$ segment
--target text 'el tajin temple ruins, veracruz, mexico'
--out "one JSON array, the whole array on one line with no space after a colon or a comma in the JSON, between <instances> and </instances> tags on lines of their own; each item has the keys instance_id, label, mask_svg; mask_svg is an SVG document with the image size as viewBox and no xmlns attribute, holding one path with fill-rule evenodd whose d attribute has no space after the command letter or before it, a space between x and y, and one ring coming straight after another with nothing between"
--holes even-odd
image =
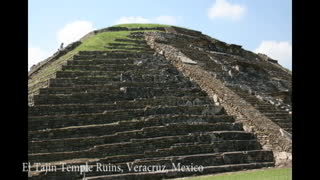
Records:
<instances>
[{"instance_id":1,"label":"text 'el tajin temple ruins, veracruz, mexico'","mask_svg":"<svg viewBox=\"0 0 320 180\"><path fill-rule=\"evenodd\" d=\"M76 179L101 180L164 179L270 167L291 166L292 156L292 111L291 107L292 77L291 71L279 65L277 61L263 54L257 54L243 49L240 45L228 44L193 30L167 25L143 24L137 25L129 24L109 27L91 32L79 40L60 50L52 56L32 67L28 75L28 160L31 165L28 175L31 180L46 179L54 180ZM56 166L56 171L49 172L37 171L35 163L45 163ZM95 170L64 171L64 166L78 167L85 165ZM138 171L133 171L131 167L139 167ZM157 167L166 167L165 172Z\"/></svg>"}]
</instances>

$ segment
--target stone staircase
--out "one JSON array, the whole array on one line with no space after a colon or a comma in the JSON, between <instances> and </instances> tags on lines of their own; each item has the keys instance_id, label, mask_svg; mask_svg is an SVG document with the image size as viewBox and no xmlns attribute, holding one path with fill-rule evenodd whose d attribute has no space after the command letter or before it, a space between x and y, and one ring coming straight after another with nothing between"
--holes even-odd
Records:
<instances>
[{"instance_id":1,"label":"stone staircase","mask_svg":"<svg viewBox=\"0 0 320 180\"><path fill-rule=\"evenodd\" d=\"M199 86L183 75L167 60L163 56L157 55L149 48L143 40L141 33L131 33L128 39L116 39L117 43L109 44L113 51L81 51L63 66L61 70L57 71L55 77L48 81L48 87L39 89L39 94L33 96L34 105L29 107L28 133L29 145L28 157L31 163L49 163L57 167L57 172L36 172L36 166L31 167L30 179L130 179L161 179L258 168L274 166L274 160L272 151L263 150L254 135L244 131L241 123L235 122L234 117L227 115L223 107L216 105ZM95 170L83 173L77 172L63 172L62 162L71 165L91 165ZM166 166L166 171L133 171L128 168L128 164L139 167L154 166ZM203 171L178 171L173 167L180 164L186 166L203 166ZM101 172L99 168L101 164L112 165L120 169L110 172Z\"/></svg>"},{"instance_id":2,"label":"stone staircase","mask_svg":"<svg viewBox=\"0 0 320 180\"><path fill-rule=\"evenodd\" d=\"M252 105L264 115L280 126L283 129L289 133L292 134L292 116L288 111L278 108L275 106L265 101L259 99L255 96L250 94L250 93L243 90L239 88L232 87L228 87L231 89L243 99Z\"/></svg>"}]
</instances>

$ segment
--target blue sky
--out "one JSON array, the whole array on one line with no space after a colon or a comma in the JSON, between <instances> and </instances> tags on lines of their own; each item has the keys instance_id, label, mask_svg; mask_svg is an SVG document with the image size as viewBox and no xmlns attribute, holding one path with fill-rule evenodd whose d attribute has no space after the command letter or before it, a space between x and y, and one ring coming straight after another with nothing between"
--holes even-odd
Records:
<instances>
[{"instance_id":1,"label":"blue sky","mask_svg":"<svg viewBox=\"0 0 320 180\"><path fill-rule=\"evenodd\" d=\"M55 53L62 41L66 44L77 40L90 31L114 25L120 23L140 22L153 23L171 24L201 31L205 34L225 42L242 45L244 49L256 52L261 52L277 60L284 66L291 69L292 21L292 4L291 0L184 0L57 0L53 1L33 0L29 0L29 67L33 64L45 59Z\"/></svg>"}]
</instances>

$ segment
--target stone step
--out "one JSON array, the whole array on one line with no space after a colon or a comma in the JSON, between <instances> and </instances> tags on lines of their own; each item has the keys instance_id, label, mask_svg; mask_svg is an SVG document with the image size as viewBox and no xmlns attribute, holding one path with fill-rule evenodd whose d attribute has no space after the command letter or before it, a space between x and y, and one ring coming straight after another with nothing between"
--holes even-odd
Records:
<instances>
[{"instance_id":1,"label":"stone step","mask_svg":"<svg viewBox=\"0 0 320 180\"><path fill-rule=\"evenodd\" d=\"M118 76L111 77L113 76L107 76L103 77L100 76L96 77L83 77L65 78L58 78L50 79L49 84L49 86L53 86L59 84L63 84L74 85L72 84L79 85L88 85L100 83L104 84L110 82L116 81L120 81L120 76L116 77Z\"/></svg>"},{"instance_id":2,"label":"stone step","mask_svg":"<svg viewBox=\"0 0 320 180\"><path fill-rule=\"evenodd\" d=\"M246 151L215 153L191 155L179 156L164 157L156 161L143 159L134 161L132 162L134 166L161 165L166 165L166 171L164 172L159 171L151 172L129 172L128 169L127 163L114 164L120 167L124 171L118 172L99 172L96 166L98 161L92 161L93 171L85 173L87 179L103 180L108 179L108 180L121 179L129 180L136 179L148 179L159 180L165 178L181 177L185 176L209 174L228 171L234 171L238 170L259 168L263 167L274 166L273 158L273 154L271 151L259 150L254 150L252 151ZM84 178L77 172L62 172L60 167L56 172L41 173L30 178L34 180L45 177L53 179L63 179L66 175L71 179L79 179ZM204 170L201 172L190 172L173 170L173 164L176 166L180 165L193 166L203 166Z\"/></svg>"},{"instance_id":3,"label":"stone step","mask_svg":"<svg viewBox=\"0 0 320 180\"><path fill-rule=\"evenodd\" d=\"M92 93L86 95L85 93L75 93L73 94L60 95L58 94L49 95L43 94L35 95L34 98L34 104L37 105L61 104L82 104L103 103L112 103L118 100L133 100L134 98L129 96L125 96L124 93L115 94L101 93L98 94Z\"/></svg>"},{"instance_id":4,"label":"stone step","mask_svg":"<svg viewBox=\"0 0 320 180\"><path fill-rule=\"evenodd\" d=\"M78 93L93 92L101 90L101 91L105 91L109 90L110 92L113 91L117 91L119 90L121 86L119 83L115 84L108 83L110 84L92 85L76 85L72 87L56 87L40 88L39 90L39 94L67 94Z\"/></svg>"},{"instance_id":5,"label":"stone step","mask_svg":"<svg viewBox=\"0 0 320 180\"><path fill-rule=\"evenodd\" d=\"M116 55L125 55L129 57L130 57L131 54L131 56L138 55L144 55L147 53L139 52L132 52L116 51L79 51L79 53L78 54L83 56L90 55L111 55L115 54Z\"/></svg>"},{"instance_id":6,"label":"stone step","mask_svg":"<svg viewBox=\"0 0 320 180\"><path fill-rule=\"evenodd\" d=\"M144 153L143 159L144 158L148 159L158 157L158 158L170 156L176 156L191 155L209 153L216 153L237 151L241 151L260 150L261 148L259 144L256 140L228 140L224 141L216 141L209 144L202 144L186 146L184 148L180 147L176 147L164 149L159 149L155 150L158 146L159 147L163 148L169 145L167 144L158 143L151 146L155 151L152 151L155 153ZM126 144L122 143L122 144L103 145L103 153L102 158L107 154L107 156L117 156L128 153L129 154L137 152L143 153L144 149L149 149L150 145L146 144L136 143ZM48 160L60 160L57 157L61 156L62 153L48 153L44 154L31 154L28 156L38 156L47 157ZM89 151L71 152L73 156L77 156L76 154L77 152L81 159L82 154L86 154L82 156L90 155L88 156L92 157L100 157L96 154L92 154L89 149ZM119 151L115 150L119 147L124 147ZM122 149L126 147L131 147L130 150ZM58 155L53 157L53 154ZM117 161L115 158L112 160Z\"/></svg>"},{"instance_id":7,"label":"stone step","mask_svg":"<svg viewBox=\"0 0 320 180\"><path fill-rule=\"evenodd\" d=\"M156 137L150 138L146 137L138 139L132 139L136 137L126 136L120 139L117 133L111 135L107 135L94 137L69 138L52 140L37 141L33 141L29 142L29 153L34 154L38 153L42 153L70 151L77 151L89 149L97 145L117 143L124 142L134 142L132 143L140 142L146 144L150 144L155 145L161 142L162 144L164 143L168 145L167 147L186 147L181 143L186 144L193 145L197 144L210 143L214 141L235 140L255 140L255 136L250 133L247 133L243 131L214 131L210 132L190 133L186 135L174 136L170 136ZM152 154L152 150L148 155ZM145 126L147 127L151 125Z\"/></svg>"},{"instance_id":8,"label":"stone step","mask_svg":"<svg viewBox=\"0 0 320 180\"><path fill-rule=\"evenodd\" d=\"M114 91L124 87L140 87L140 88L144 87L157 88L161 87L166 88L178 88L176 89L185 88L197 88L199 87L195 84L187 81L187 82L170 83L162 82L153 82L155 83L147 82L142 82L129 81L125 82L110 82L102 84L86 85L74 85L71 87L64 87L60 84L63 87L55 87L43 88L39 89L40 93L47 94L62 94L67 93L65 94L75 93L79 93L84 92L82 93L89 92L93 92L101 90L104 91L110 89L110 91ZM52 86L58 86L58 84L56 84Z\"/></svg>"},{"instance_id":9,"label":"stone step","mask_svg":"<svg viewBox=\"0 0 320 180\"><path fill-rule=\"evenodd\" d=\"M153 54L155 53L151 52L137 52L119 51L106 51L103 53L102 53L83 54L80 51L78 55L74 55L73 58L75 60L80 60L95 59L99 58L100 59L109 58L113 58L124 59L129 57L134 58L149 58L154 57Z\"/></svg>"},{"instance_id":10,"label":"stone step","mask_svg":"<svg viewBox=\"0 0 320 180\"><path fill-rule=\"evenodd\" d=\"M47 94L48 95L59 95L63 94L68 95L66 94L85 93L102 93L117 94L121 92L124 93L129 94L133 92L137 92L134 90L137 88L141 88L141 92L145 91L150 93L155 92L165 91L168 92L175 89L181 89L183 93L184 92L190 91L188 92L200 93L204 91L198 91L199 87L186 87L190 85L188 84L169 84L169 83L161 89L158 87L159 83L153 83L154 84L150 87L146 86L142 87L134 87L127 88L125 85L121 87L121 85L117 85L113 84L113 85L109 84L103 85L79 85L72 87L56 87L40 88L39 90L39 94L43 95ZM139 86L138 82L136 82L137 84L135 85ZM167 95L170 96L170 94Z\"/></svg>"},{"instance_id":11,"label":"stone step","mask_svg":"<svg viewBox=\"0 0 320 180\"><path fill-rule=\"evenodd\" d=\"M117 164L136 161L134 160L138 159L142 159L144 158L144 154L132 154L128 155L122 155L108 156L101 158L89 159L91 158L83 158L67 160L59 161L54 161L49 163L57 167L57 169L61 169L62 167L62 165L60 164L64 163L70 165L82 165L88 163L88 165L95 165L96 163L109 164L107 163ZM36 169L35 165L31 166L31 171L37 170Z\"/></svg>"},{"instance_id":12,"label":"stone step","mask_svg":"<svg viewBox=\"0 0 320 180\"><path fill-rule=\"evenodd\" d=\"M287 111L279 110L259 110L261 113L266 114L287 114L289 117L289 113Z\"/></svg>"},{"instance_id":13,"label":"stone step","mask_svg":"<svg viewBox=\"0 0 320 180\"><path fill-rule=\"evenodd\" d=\"M131 32L130 35L126 36L130 38L137 39L138 40L139 39L143 40L145 36L144 37L144 32ZM166 31L164 29L160 29L159 28L156 30Z\"/></svg>"},{"instance_id":14,"label":"stone step","mask_svg":"<svg viewBox=\"0 0 320 180\"><path fill-rule=\"evenodd\" d=\"M145 66L141 67L141 66L126 64L128 65L121 65L123 66L116 65L112 66L114 65L64 65L60 68L64 71L107 71L114 72L133 71L143 71L146 73L152 69L157 71L160 72L161 70L165 70L171 68L171 65L157 65L157 67L151 67Z\"/></svg>"},{"instance_id":15,"label":"stone step","mask_svg":"<svg viewBox=\"0 0 320 180\"><path fill-rule=\"evenodd\" d=\"M291 128L292 130L292 122L277 122L278 125L282 128Z\"/></svg>"},{"instance_id":16,"label":"stone step","mask_svg":"<svg viewBox=\"0 0 320 180\"><path fill-rule=\"evenodd\" d=\"M289 114L287 113L263 113L264 115L270 118L289 118Z\"/></svg>"},{"instance_id":17,"label":"stone step","mask_svg":"<svg viewBox=\"0 0 320 180\"><path fill-rule=\"evenodd\" d=\"M103 158L109 156L125 155L134 154L144 154L144 157L150 159L150 158L154 159L158 162L159 157L175 156L182 155L200 154L205 153L213 153L226 152L239 151L258 150L262 149L257 140L225 140L223 141L214 141L209 144L202 144L186 146L185 148L175 147L170 148L171 144L167 142L158 142L155 144L147 144L140 142L127 142L108 144L102 145L98 145L93 148L87 150L79 151L60 152L48 153L29 154L28 157L30 162L34 162L34 160L40 160L37 162L48 162L66 160L74 159L79 158ZM148 153L144 153L145 151L149 151ZM193 148L194 152L191 152Z\"/></svg>"},{"instance_id":18,"label":"stone step","mask_svg":"<svg viewBox=\"0 0 320 180\"><path fill-rule=\"evenodd\" d=\"M258 107L263 108L274 107L275 109L275 106L270 104L264 103L262 103L258 105L255 105L255 107L260 108Z\"/></svg>"},{"instance_id":19,"label":"stone step","mask_svg":"<svg viewBox=\"0 0 320 180\"><path fill-rule=\"evenodd\" d=\"M260 101L261 100L256 97L252 95L247 94L243 94L235 93L237 94L242 98L248 100L256 100Z\"/></svg>"},{"instance_id":20,"label":"stone step","mask_svg":"<svg viewBox=\"0 0 320 180\"><path fill-rule=\"evenodd\" d=\"M126 46L128 47L124 46L103 46L108 49L118 50L122 50L132 52L142 52L146 53L146 52L150 53L154 53L155 51L153 49L142 47L134 47L130 46L132 47L128 46L130 47Z\"/></svg>"},{"instance_id":21,"label":"stone step","mask_svg":"<svg viewBox=\"0 0 320 180\"><path fill-rule=\"evenodd\" d=\"M130 120L143 120L158 121L167 123L172 121L173 122L218 122L222 121L233 122L234 120L233 116L223 115L191 115L179 114L155 115L145 115L143 110L127 110L125 111L116 111L110 112L103 114L104 113L96 114L81 114L67 115L51 116L47 116L29 117L28 122L28 128L30 131L34 131L38 130L47 129L61 128L71 126L79 126L97 124L102 124L113 123L121 121Z\"/></svg>"},{"instance_id":22,"label":"stone step","mask_svg":"<svg viewBox=\"0 0 320 180\"><path fill-rule=\"evenodd\" d=\"M142 138L136 139L132 137L130 139L131 142L142 142L150 144L156 143L159 141L174 141L172 147L180 147L186 145L192 145L204 143L209 143L209 144L213 141L234 140L256 140L256 137L251 133L250 133L243 131L233 131L229 130L227 131L212 131L202 132L190 133L186 135L178 136L167 136L148 138ZM212 122L207 121L207 123L212 123L210 124L226 122L227 123L231 123L235 121L227 121L219 119L219 121L210 121Z\"/></svg>"},{"instance_id":23,"label":"stone step","mask_svg":"<svg viewBox=\"0 0 320 180\"><path fill-rule=\"evenodd\" d=\"M220 106L210 107L203 107L208 105L199 105L191 107L189 106L160 106L147 106L143 108L138 108L134 109L128 108L106 110L101 113L95 113L94 114L95 110L90 110L82 112L73 111L73 113L44 113L48 115L38 116L30 116L29 121L29 125L31 130L38 129L36 130L51 128L60 127L64 127L78 125L84 125L93 124L89 122L93 122L102 124L106 122L115 122L118 120L127 120L131 118L137 119L144 118L144 116L171 116L178 115L187 110L181 110L182 108L189 109L190 113L186 112L186 116L192 118L194 114L195 119L200 119L207 118L204 116L216 115L221 115L225 113L224 108ZM64 119L65 122L60 122L58 118ZM74 122L76 118L80 118L78 122ZM91 119L87 123L84 118ZM104 120L101 118L108 118L108 120ZM130 116L125 119L125 115ZM173 112L173 110L177 110L177 112ZM36 127L38 122L39 127ZM109 116L115 116L113 118ZM203 116L205 117L197 117L199 116ZM41 120L44 122L39 122Z\"/></svg>"},{"instance_id":24,"label":"stone step","mask_svg":"<svg viewBox=\"0 0 320 180\"><path fill-rule=\"evenodd\" d=\"M71 60L67 62L67 65L130 65L134 65L135 60L137 63L138 61L139 60L125 59L100 59L102 60L96 59L92 59L94 60Z\"/></svg>"},{"instance_id":25,"label":"stone step","mask_svg":"<svg viewBox=\"0 0 320 180\"><path fill-rule=\"evenodd\" d=\"M87 92L81 93L83 92L68 94L44 94L42 93L34 96L34 105L65 104L81 104L104 103L113 103L117 101L126 100L133 100L139 98L154 98L166 96L170 96L181 97L186 96L203 97L207 96L206 92L189 89L191 90L182 90L178 91L174 89L164 89L142 88L123 88L118 91L104 91L106 92L100 91Z\"/></svg>"},{"instance_id":26,"label":"stone step","mask_svg":"<svg viewBox=\"0 0 320 180\"><path fill-rule=\"evenodd\" d=\"M273 105L268 103L269 102L264 101L259 99L253 95L249 95L248 93L240 92L238 91L237 93L240 97L244 99L251 104L256 107L256 109L260 110L261 111L282 111L286 112L286 111L278 109L279 108L275 108L277 107Z\"/></svg>"},{"instance_id":27,"label":"stone step","mask_svg":"<svg viewBox=\"0 0 320 180\"><path fill-rule=\"evenodd\" d=\"M253 101L249 101L252 105L260 109L271 109L282 110L280 109L279 109L275 106L264 101L258 100L251 100Z\"/></svg>"},{"instance_id":28,"label":"stone step","mask_svg":"<svg viewBox=\"0 0 320 180\"><path fill-rule=\"evenodd\" d=\"M155 150L156 151L150 150L152 151L145 152L145 157L148 158L162 157L173 156L177 156L188 155L199 154L210 153L221 152L240 151L257 150L261 149L261 146L257 140L225 140L221 141L214 141L208 144L199 142L200 143L183 145L176 146L172 146L168 148L164 148Z\"/></svg>"},{"instance_id":29,"label":"stone step","mask_svg":"<svg viewBox=\"0 0 320 180\"><path fill-rule=\"evenodd\" d=\"M121 75L121 72L120 74L117 72L99 71L91 71L93 72L87 71L57 71L56 74L56 78L67 78L82 77L86 77L90 76L95 77L93 76L113 77Z\"/></svg>"},{"instance_id":30,"label":"stone step","mask_svg":"<svg viewBox=\"0 0 320 180\"><path fill-rule=\"evenodd\" d=\"M100 65L62 65L62 66L61 70L68 71L106 71L114 71L116 72L121 71L125 71L140 70L138 69L143 70L144 68L148 68L145 66L143 67L132 64L104 64ZM168 65L164 65L166 66L160 67L163 68L168 67Z\"/></svg>"},{"instance_id":31,"label":"stone step","mask_svg":"<svg viewBox=\"0 0 320 180\"><path fill-rule=\"evenodd\" d=\"M276 109L278 108L274 105L264 101L259 101L260 103L253 106L260 108L258 107L263 108L268 108L268 107L272 108L276 108Z\"/></svg>"},{"instance_id":32,"label":"stone step","mask_svg":"<svg viewBox=\"0 0 320 180\"><path fill-rule=\"evenodd\" d=\"M44 87L48 87L49 83L49 80L43 80L41 81L36 83L32 83L28 82L28 94L29 94L33 93L37 91L37 89Z\"/></svg>"},{"instance_id":33,"label":"stone step","mask_svg":"<svg viewBox=\"0 0 320 180\"><path fill-rule=\"evenodd\" d=\"M238 95L243 99L247 100L251 101L249 100L254 100L263 102L263 101L256 97L257 96L247 94L243 94L235 93Z\"/></svg>"},{"instance_id":34,"label":"stone step","mask_svg":"<svg viewBox=\"0 0 320 180\"><path fill-rule=\"evenodd\" d=\"M134 46L135 47L146 48L150 49L150 45L149 47L146 42L141 42L137 43L108 43L109 46L114 47L126 47L130 46L130 47Z\"/></svg>"},{"instance_id":35,"label":"stone step","mask_svg":"<svg viewBox=\"0 0 320 180\"><path fill-rule=\"evenodd\" d=\"M128 56L127 57L123 56L117 56L99 55L74 55L71 61L79 61L96 60L114 61L130 60L139 61L143 59L151 59L155 62L159 61L168 62L167 60L166 60L162 57L157 55L155 56L153 52L152 54L149 52L142 55ZM122 51L125 53L131 53L128 51ZM118 64L120 63L115 63Z\"/></svg>"},{"instance_id":36,"label":"stone step","mask_svg":"<svg viewBox=\"0 0 320 180\"><path fill-rule=\"evenodd\" d=\"M96 60L100 61L104 61L109 63L110 64L129 64L136 61L141 61L141 59L155 59L159 60L160 57L159 56L147 55L147 56L143 58L139 57L132 57L116 58L111 58L106 56L102 56L102 58L96 57L85 59L81 58L83 57L79 55L75 55L70 61L96 61Z\"/></svg>"},{"instance_id":37,"label":"stone step","mask_svg":"<svg viewBox=\"0 0 320 180\"><path fill-rule=\"evenodd\" d=\"M146 45L146 41L144 40L139 40L125 39L116 39L113 41L117 42L121 42L133 44L131 43L136 44Z\"/></svg>"},{"instance_id":38,"label":"stone step","mask_svg":"<svg viewBox=\"0 0 320 180\"><path fill-rule=\"evenodd\" d=\"M47 105L41 105L33 106L28 108L28 116L36 116L53 115L57 114L62 115L82 113L101 113L105 111L125 109L140 109L145 108L149 106L182 106L187 105L185 106L204 105L208 105L213 102L207 97L187 96L178 97L174 96L164 96L166 97L152 98L144 98L128 101L116 101L116 103L106 104L81 104L51 105L53 104Z\"/></svg>"},{"instance_id":39,"label":"stone step","mask_svg":"<svg viewBox=\"0 0 320 180\"><path fill-rule=\"evenodd\" d=\"M99 66L114 67L133 66L141 67L141 68L145 66L159 65L169 65L169 61L161 59L151 58L140 58L138 59L97 59L77 60L69 60L66 65L75 66L79 65L92 66Z\"/></svg>"},{"instance_id":40,"label":"stone step","mask_svg":"<svg viewBox=\"0 0 320 180\"><path fill-rule=\"evenodd\" d=\"M50 79L49 83L49 87L65 87L77 85L95 85L113 83L130 82L134 82L155 83L177 83L188 82L186 81L188 80L183 77L175 75L170 76L166 75L155 75L127 76L119 74L118 76L108 77L82 77L68 78L64 78Z\"/></svg>"},{"instance_id":41,"label":"stone step","mask_svg":"<svg viewBox=\"0 0 320 180\"><path fill-rule=\"evenodd\" d=\"M73 87L53 87L41 88L38 90L39 94L45 95L45 94L49 95L53 95L57 94L57 95L61 94L65 94L84 93L89 93L100 92L119 93L120 89L119 87L111 85L105 84L107 85L80 85Z\"/></svg>"},{"instance_id":42,"label":"stone step","mask_svg":"<svg viewBox=\"0 0 320 180\"><path fill-rule=\"evenodd\" d=\"M246 100L245 98L245 101L253 105L258 105L262 103L258 100Z\"/></svg>"},{"instance_id":43,"label":"stone step","mask_svg":"<svg viewBox=\"0 0 320 180\"><path fill-rule=\"evenodd\" d=\"M285 117L280 117L278 118L272 118L272 121L281 123L282 122L291 122L292 124L292 119Z\"/></svg>"},{"instance_id":44,"label":"stone step","mask_svg":"<svg viewBox=\"0 0 320 180\"><path fill-rule=\"evenodd\" d=\"M83 77L98 76L110 77L129 76L133 76L131 77L140 76L161 76L159 75L166 76L164 75L171 76L175 76L177 75L182 76L182 74L178 71L175 69L171 67L170 67L157 71L153 69L144 69L140 71L128 71L124 72L120 71L57 71L56 74L56 78L65 78L76 77L80 77L85 76Z\"/></svg>"},{"instance_id":45,"label":"stone step","mask_svg":"<svg viewBox=\"0 0 320 180\"><path fill-rule=\"evenodd\" d=\"M177 91L177 89L181 89L181 92L192 92L197 93L204 92L198 87L190 87L190 84L184 84L182 79L177 83L167 83L166 86L158 87L155 85L160 83L164 85L163 81L158 81L157 78L163 78L162 80L167 77L150 77L146 76L141 78L146 79L144 80L140 79L131 83L137 83L136 86L140 82L144 83L142 84L153 83L148 85L150 85L154 87L147 86L137 87L133 86L128 88L124 83L114 81L113 85L103 85L105 84L99 85L89 85L87 84L81 85L82 81L89 81L91 78L76 80L64 79L62 81L58 82L61 86L65 86L69 83L76 83L81 84L74 87L53 87L41 88L38 90L39 94L56 95L63 94L86 93L108 93L113 94L111 93L117 94L121 92L128 94L131 94L138 91L142 93L148 93L159 94L159 92L168 92L173 90ZM179 81L172 77L171 81ZM56 79L55 81L50 81L53 83L57 83ZM114 85L117 83L119 86ZM170 81L168 79L164 81ZM121 86L122 83L124 86ZM54 86L56 85L58 84L54 84ZM61 84L64 83L64 85ZM206 93L201 93L204 94Z\"/></svg>"},{"instance_id":46,"label":"stone step","mask_svg":"<svg viewBox=\"0 0 320 180\"><path fill-rule=\"evenodd\" d=\"M228 123L224 122L212 123L208 123L204 122L195 124L179 122L177 123L171 123L161 126L154 126L144 127L140 129L137 129L139 124L135 127L127 127L129 126L122 127L116 124L109 124L85 126L80 126L54 129L34 131L29 131L29 137L30 141L58 140L59 139L81 138L93 136L105 136L115 134L118 138L120 135L124 136L128 136L132 138L158 137L165 136L170 136L183 135L194 132L217 131L242 131L243 129L240 123ZM77 131L84 133L82 134L71 134ZM118 141L122 142L122 138L126 139L125 137L121 137ZM179 129L180 127L184 127L188 129ZM156 131L158 134L151 132L152 131ZM110 129L114 127L118 129ZM128 129L128 132L123 130ZM163 132L157 132L161 130Z\"/></svg>"},{"instance_id":47,"label":"stone step","mask_svg":"<svg viewBox=\"0 0 320 180\"><path fill-rule=\"evenodd\" d=\"M171 71L172 72L167 71L157 72L155 71L146 73L142 71L143 72L129 72L131 71L124 72L120 72L102 71L58 71L56 74L56 78L70 78L89 77L106 77L119 79L123 80L127 80L129 78L133 79L136 77L145 77L160 76L179 76L182 78L184 77L176 71L177 72Z\"/></svg>"},{"instance_id":48,"label":"stone step","mask_svg":"<svg viewBox=\"0 0 320 180\"><path fill-rule=\"evenodd\" d=\"M244 93L236 92L236 94L245 99L254 99L259 100L257 97L248 93Z\"/></svg>"},{"instance_id":49,"label":"stone step","mask_svg":"<svg viewBox=\"0 0 320 180\"><path fill-rule=\"evenodd\" d=\"M261 106L255 106L256 109L260 111L274 111L279 110L275 107L270 105L263 106L259 105Z\"/></svg>"},{"instance_id":50,"label":"stone step","mask_svg":"<svg viewBox=\"0 0 320 180\"><path fill-rule=\"evenodd\" d=\"M127 130L133 130L138 128L142 128L142 129L145 134L148 129L156 130L163 130L163 132L156 132L160 134L153 133L156 136L166 135L170 134L177 135L179 134L176 132L185 133L189 132L188 129L173 129L180 124L176 125L169 124L167 128L171 128L171 130L167 129L165 130L166 126L152 128L147 127L143 128L138 126L142 123L136 123L138 127L130 127L130 123L123 124L123 127L116 123L114 124L103 124L93 125L73 126L69 127L52 129L48 129L33 131L29 131L28 136L30 141L36 141L53 139L70 138L75 138L93 136L99 136L108 135ZM203 130L210 128L206 131L221 130L242 130L241 124L224 123L216 123L211 127L203 127L205 126L209 126L210 124L203 122L193 125L188 123L188 124L181 122L181 127L194 128L193 130L190 130L190 132L195 132L196 128L204 128ZM157 122L160 124L161 126L161 122ZM174 130L171 132L168 131Z\"/></svg>"}]
</instances>

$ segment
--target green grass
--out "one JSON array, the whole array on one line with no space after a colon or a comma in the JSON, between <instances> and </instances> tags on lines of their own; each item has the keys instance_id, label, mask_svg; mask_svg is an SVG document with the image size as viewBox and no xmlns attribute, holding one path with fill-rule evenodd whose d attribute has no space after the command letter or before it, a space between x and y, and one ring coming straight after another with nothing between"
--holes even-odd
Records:
<instances>
[{"instance_id":1,"label":"green grass","mask_svg":"<svg viewBox=\"0 0 320 180\"><path fill-rule=\"evenodd\" d=\"M291 180L292 178L292 169L290 168L285 168L281 169L270 169L256 170L250 171L229 173L225 174L217 175L206 176L202 176L191 178L183 178L186 180Z\"/></svg>"},{"instance_id":2,"label":"green grass","mask_svg":"<svg viewBox=\"0 0 320 180\"><path fill-rule=\"evenodd\" d=\"M145 30L143 31L119 31L105 32L99 33L93 36L89 37L82 42L83 43L73 50L62 56L58 59L51 63L50 66L43 69L28 83L30 87L40 82L42 82L48 80L52 75L54 73L60 68L62 64L66 63L66 61L70 59L76 54L80 51L115 51L118 49L108 49L107 47L109 43L121 43L119 42L113 41L118 38L123 39L129 39L127 36L132 32L139 32L154 31L158 31L156 30ZM125 26L130 28L139 27L154 27L165 26L167 25L151 24L125 24L117 26ZM124 43L128 48L133 47L133 43L126 43L128 42ZM129 50L127 51L136 52L140 52L137 50Z\"/></svg>"},{"instance_id":3,"label":"green grass","mask_svg":"<svg viewBox=\"0 0 320 180\"><path fill-rule=\"evenodd\" d=\"M130 29L133 28L138 28L142 27L147 28L164 27L170 27L174 25L157 24L145 24L137 23L133 23L131 24L122 24L111 26L114 27L126 27ZM192 29L180 26L174 26L177 27L182 28L190 30L192 30Z\"/></svg>"},{"instance_id":4,"label":"green grass","mask_svg":"<svg viewBox=\"0 0 320 180\"><path fill-rule=\"evenodd\" d=\"M117 31L113 32L106 32L100 33L96 35L85 40L80 46L75 49L77 51L95 51L93 50L104 51L108 50L110 49L104 47L111 43L115 43L115 41L114 40L119 38L124 39L128 39L127 35L128 35L132 32L136 32L134 31Z\"/></svg>"},{"instance_id":5,"label":"green grass","mask_svg":"<svg viewBox=\"0 0 320 180\"><path fill-rule=\"evenodd\" d=\"M117 42L113 40L118 39L131 39L127 37L130 33L135 32L139 32L156 31L158 30L145 30L143 31L122 31L106 32L100 33L96 35L85 40L80 46L75 49L75 51L100 51L117 50L115 49L108 49L107 47L109 43L120 43L122 42ZM128 45L124 47L134 47L134 43L126 42L127 43L122 43Z\"/></svg>"},{"instance_id":6,"label":"green grass","mask_svg":"<svg viewBox=\"0 0 320 180\"><path fill-rule=\"evenodd\" d=\"M129 24L121 24L113 26L111 27L126 27L130 29L131 28L141 28L139 27L148 28L163 27L169 27L172 25L157 24L144 24L136 23L133 23Z\"/></svg>"}]
</instances>

